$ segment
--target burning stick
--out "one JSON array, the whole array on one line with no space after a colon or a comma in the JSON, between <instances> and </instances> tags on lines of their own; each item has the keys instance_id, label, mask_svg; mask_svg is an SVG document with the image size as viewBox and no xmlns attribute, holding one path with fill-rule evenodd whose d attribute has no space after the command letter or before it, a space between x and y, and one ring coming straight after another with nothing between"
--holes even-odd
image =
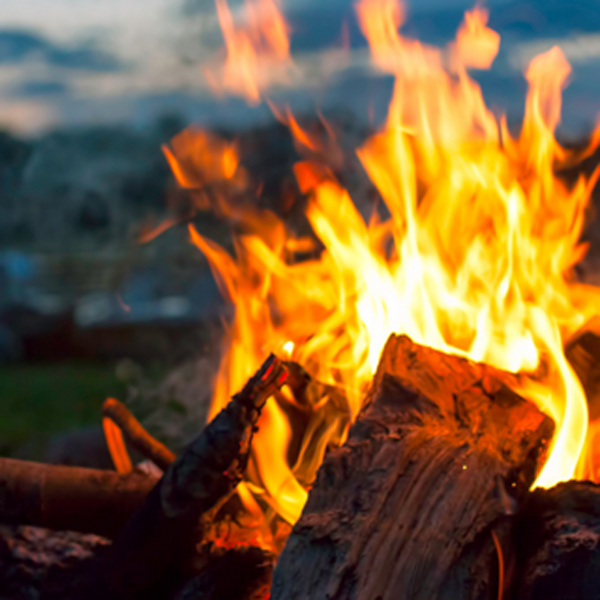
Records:
<instances>
[{"instance_id":1,"label":"burning stick","mask_svg":"<svg viewBox=\"0 0 600 600\"><path fill-rule=\"evenodd\" d=\"M8 524L27 524L50 528L94 533L111 538L119 533L155 485L158 480L139 471L134 471L125 475L109 471L73 467L48 465L0 457L0 522Z\"/></svg>"},{"instance_id":2,"label":"burning stick","mask_svg":"<svg viewBox=\"0 0 600 600\"><path fill-rule=\"evenodd\" d=\"M74 597L128 599L145 598L151 589L153 597L167 597L169 588L182 582L182 574L194 553L197 531L201 516L231 494L240 481L248 460L252 438L262 409L267 400L287 380L287 368L272 354L260 369L230 403L183 452L171 465L115 543L109 556L99 565L95 576L87 589L78 591Z\"/></svg>"},{"instance_id":3,"label":"burning stick","mask_svg":"<svg viewBox=\"0 0 600 600\"><path fill-rule=\"evenodd\" d=\"M168 448L149 434L125 405L113 398L108 398L103 405L102 412L104 419L103 424L107 440L115 466L119 472L131 470L131 463L127 466L127 461L122 459L127 456L126 450L119 435L115 436L111 426L116 426L122 431L129 442L145 457L149 459L160 468L165 471L176 458L175 454ZM122 448L118 452L115 448ZM110 442L115 439L115 443ZM123 465L120 470L119 465Z\"/></svg>"}]
</instances>

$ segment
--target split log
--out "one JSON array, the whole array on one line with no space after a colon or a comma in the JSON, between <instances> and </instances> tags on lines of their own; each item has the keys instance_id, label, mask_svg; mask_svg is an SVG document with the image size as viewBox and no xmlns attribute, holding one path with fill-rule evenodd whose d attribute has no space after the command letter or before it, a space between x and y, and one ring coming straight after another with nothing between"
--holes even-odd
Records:
<instances>
[{"instance_id":1,"label":"split log","mask_svg":"<svg viewBox=\"0 0 600 600\"><path fill-rule=\"evenodd\" d=\"M57 466L0 457L0 524L33 525L53 529L93 533L110 538L118 535L137 509L141 506L158 479L137 470L124 474L108 471L75 467Z\"/></svg>"},{"instance_id":2,"label":"split log","mask_svg":"<svg viewBox=\"0 0 600 600\"><path fill-rule=\"evenodd\" d=\"M114 544L109 555L98 567L90 582L75 593L72 598L127 600L169 597L191 575L187 571L194 556L196 543L202 539L201 518L229 498L240 481L248 461L252 437L263 406L269 397L282 386L287 377L287 368L272 354L258 372L232 400L170 466Z\"/></svg>"},{"instance_id":3,"label":"split log","mask_svg":"<svg viewBox=\"0 0 600 600\"><path fill-rule=\"evenodd\" d=\"M511 517L527 493L553 430L553 422L505 386L493 369L416 345L404 336L392 336L386 346L364 410L351 430L346 444L328 455L321 466L302 515L291 534L274 570L271 600L412 599L489 599L498 597L499 575L495 536L501 551L507 550L513 524Z\"/></svg>"}]
</instances>

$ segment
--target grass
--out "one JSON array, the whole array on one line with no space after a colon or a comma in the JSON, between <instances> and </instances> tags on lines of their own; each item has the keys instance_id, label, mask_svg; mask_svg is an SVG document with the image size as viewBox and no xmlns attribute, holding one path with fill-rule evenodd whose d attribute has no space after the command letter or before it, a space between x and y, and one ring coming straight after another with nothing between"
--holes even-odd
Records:
<instances>
[{"instance_id":1,"label":"grass","mask_svg":"<svg viewBox=\"0 0 600 600\"><path fill-rule=\"evenodd\" d=\"M114 366L103 364L68 362L70 363L0 365L0 455L10 455L25 444L33 445L29 453L38 454L45 441L55 434L82 427L101 423L100 411L103 401L110 395L124 400L127 385L117 378Z\"/></svg>"}]
</instances>

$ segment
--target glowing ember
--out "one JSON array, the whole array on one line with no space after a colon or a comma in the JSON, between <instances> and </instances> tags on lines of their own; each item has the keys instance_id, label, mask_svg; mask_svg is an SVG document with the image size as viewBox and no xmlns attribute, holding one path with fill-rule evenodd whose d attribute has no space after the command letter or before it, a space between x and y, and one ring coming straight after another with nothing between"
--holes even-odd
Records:
<instances>
[{"instance_id":1,"label":"glowing ember","mask_svg":"<svg viewBox=\"0 0 600 600\"><path fill-rule=\"evenodd\" d=\"M445 52L399 35L404 13L394 0L364 0L357 5L358 21L370 45L376 66L395 75L395 88L385 126L358 151L358 156L385 203L390 218L364 221L350 198L324 163L325 146L303 131L288 111L285 119L299 147L303 146L309 158L294 168L300 189L309 196L306 215L323 249L315 259L313 238L297 238L273 213L234 201L226 189L215 187L213 206L237 224L234 259L216 244L190 229L192 241L207 257L224 293L237 308L229 333L229 345L216 382L211 417L218 412L271 352L295 359L315 379L343 393L347 405L331 409L333 393L311 409L299 446L292 451L293 426L283 405L294 397L268 400L254 444L253 460L239 493L249 513L259 520L276 513L292 524L297 520L327 445L343 442L349 421L355 418L389 334L405 333L418 343L492 365L511 374L506 382L556 420L557 430L550 455L535 485L549 486L572 477L588 475L592 464L581 458L588 427L587 403L581 386L563 353L564 342L600 309L599 291L576 283L570 273L586 250L579 242L586 209L598 172L569 186L555 176L556 169L577 158L557 143L553 134L559 121L562 88L571 69L558 47L534 59L525 73L529 86L522 132L516 140L485 106L479 86L466 74L469 68L489 69L499 48L499 36L487 27L487 12L479 7L466 14L455 40ZM183 187L199 187L209 179L245 182L234 147L195 131L177 137L167 157ZM259 99L259 79L250 58L264 47L234 29L224 0L216 0L229 52L223 85L231 87L233 70L244 74L243 92L253 100ZM280 59L289 59L283 18L274 14L275 4L264 2L270 7L266 22L254 22L253 31L271 31Z\"/></svg>"}]
</instances>

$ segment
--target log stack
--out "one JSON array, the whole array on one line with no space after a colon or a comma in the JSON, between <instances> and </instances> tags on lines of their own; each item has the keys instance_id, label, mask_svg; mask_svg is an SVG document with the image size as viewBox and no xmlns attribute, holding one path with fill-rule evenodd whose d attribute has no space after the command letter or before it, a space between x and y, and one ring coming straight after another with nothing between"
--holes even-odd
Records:
<instances>
[{"instance_id":1,"label":"log stack","mask_svg":"<svg viewBox=\"0 0 600 600\"><path fill-rule=\"evenodd\" d=\"M325 599L507 599L600 598L600 489L590 482L568 482L550 490L528 491L544 460L553 431L552 421L506 386L506 376L491 368L416 345L405 336L390 337L364 406L344 445L327 454L309 494L308 501L279 558L250 544L228 549L203 542L203 529L230 497L244 469L261 405L285 379L287 367L272 356L247 386L168 469L119 533L68 597L73 598L138 598ZM0 491L7 478L0 467ZM0 520L6 521L0 499Z\"/></svg>"}]
</instances>

